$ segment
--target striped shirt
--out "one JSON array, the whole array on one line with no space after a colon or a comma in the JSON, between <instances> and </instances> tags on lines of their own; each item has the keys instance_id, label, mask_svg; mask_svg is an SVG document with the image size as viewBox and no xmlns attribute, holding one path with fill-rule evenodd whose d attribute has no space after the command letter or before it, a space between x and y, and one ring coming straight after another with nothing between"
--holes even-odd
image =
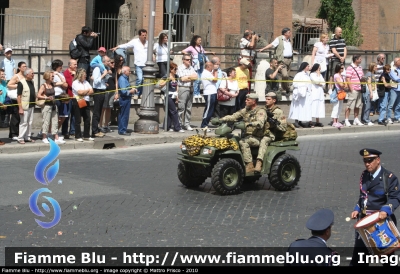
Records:
<instances>
[{"instance_id":1,"label":"striped shirt","mask_svg":"<svg viewBox=\"0 0 400 274\"><path fill-rule=\"evenodd\" d=\"M182 63L179 67L178 65L177 74L180 77L178 81L178 86L182 86L189 87L192 85L192 81L184 82L180 80L181 77L188 76L193 74L197 74L193 67L191 66L187 67L183 64Z\"/></svg>"},{"instance_id":2,"label":"striped shirt","mask_svg":"<svg viewBox=\"0 0 400 274\"><path fill-rule=\"evenodd\" d=\"M360 83L360 79L364 76L362 67L360 66L356 66L353 62L346 70L346 78L350 78L350 82L359 83ZM361 89L361 85L359 84L352 84L352 90L355 90L360 91ZM357 74L358 72L358 76Z\"/></svg>"},{"instance_id":3,"label":"striped shirt","mask_svg":"<svg viewBox=\"0 0 400 274\"><path fill-rule=\"evenodd\" d=\"M344 50L346 46L345 40L342 38L337 39L335 35L330 41L329 44L329 46L331 50L334 48L335 48L338 54L342 57L344 56ZM334 55L331 60L334 61L339 61L339 59Z\"/></svg>"},{"instance_id":4,"label":"striped shirt","mask_svg":"<svg viewBox=\"0 0 400 274\"><path fill-rule=\"evenodd\" d=\"M380 65L382 64L377 63L377 69L374 76L375 76L375 79L377 82L381 79L379 79L381 75L383 72L383 70L384 64Z\"/></svg>"}]
</instances>

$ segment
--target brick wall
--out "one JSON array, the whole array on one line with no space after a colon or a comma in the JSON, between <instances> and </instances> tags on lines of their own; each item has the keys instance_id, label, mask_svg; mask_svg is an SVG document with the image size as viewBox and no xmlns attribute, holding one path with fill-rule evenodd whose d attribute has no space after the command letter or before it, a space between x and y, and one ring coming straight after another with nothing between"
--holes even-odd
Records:
<instances>
[{"instance_id":1,"label":"brick wall","mask_svg":"<svg viewBox=\"0 0 400 274\"><path fill-rule=\"evenodd\" d=\"M379 16L378 12L379 8L379 1L373 0L364 0L360 2L360 12L362 16L360 16L360 30L363 36L363 43L360 47L360 49L367 50L365 49L372 50L379 50Z\"/></svg>"},{"instance_id":2,"label":"brick wall","mask_svg":"<svg viewBox=\"0 0 400 274\"><path fill-rule=\"evenodd\" d=\"M240 34L240 20L237 19L240 17L240 0L226 0L224 1L212 1L210 6L212 18L211 25L211 40L210 42L211 46L221 47L225 46L225 34Z\"/></svg>"},{"instance_id":3,"label":"brick wall","mask_svg":"<svg viewBox=\"0 0 400 274\"><path fill-rule=\"evenodd\" d=\"M68 50L70 41L78 34L81 33L81 28L85 25L86 11L86 4L84 1L76 0L52 0L51 3L50 28L50 49L55 50Z\"/></svg>"},{"instance_id":4,"label":"brick wall","mask_svg":"<svg viewBox=\"0 0 400 274\"><path fill-rule=\"evenodd\" d=\"M154 36L158 36L158 35L163 29L163 21L164 5L164 1L160 0L156 0L155 9L155 15ZM142 20L142 26L139 26L137 30L141 29L139 28L143 28L146 29L149 33L149 20L150 4L151 0L148 0L143 2Z\"/></svg>"},{"instance_id":5,"label":"brick wall","mask_svg":"<svg viewBox=\"0 0 400 274\"><path fill-rule=\"evenodd\" d=\"M274 0L273 3L273 33L273 37L276 37L280 35L283 28L287 27L292 28L292 0Z\"/></svg>"}]
</instances>

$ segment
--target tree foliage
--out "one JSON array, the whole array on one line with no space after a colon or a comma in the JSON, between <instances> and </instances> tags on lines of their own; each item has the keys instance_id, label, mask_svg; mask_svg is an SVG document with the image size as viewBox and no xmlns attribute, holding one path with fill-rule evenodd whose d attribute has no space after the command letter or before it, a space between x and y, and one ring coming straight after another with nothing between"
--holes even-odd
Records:
<instances>
[{"instance_id":1,"label":"tree foliage","mask_svg":"<svg viewBox=\"0 0 400 274\"><path fill-rule=\"evenodd\" d=\"M334 32L336 27L341 27L343 31L342 35L345 40L347 45L358 46L362 44L363 40L362 34L360 32L359 25L358 23L354 24L355 18L355 14L352 5L353 0L320 0L321 6L317 14L317 18L326 19L329 26L330 31Z\"/></svg>"}]
</instances>

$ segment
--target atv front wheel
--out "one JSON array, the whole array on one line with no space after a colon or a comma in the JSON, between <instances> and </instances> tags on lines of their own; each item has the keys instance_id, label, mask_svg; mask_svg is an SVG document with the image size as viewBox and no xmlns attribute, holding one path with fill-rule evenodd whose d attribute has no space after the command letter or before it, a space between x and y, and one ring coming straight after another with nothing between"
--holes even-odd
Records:
<instances>
[{"instance_id":1,"label":"atv front wheel","mask_svg":"<svg viewBox=\"0 0 400 274\"><path fill-rule=\"evenodd\" d=\"M270 183L276 190L283 191L287 191L292 189L298 182L300 178L301 174L300 164L297 159L293 156L289 154L282 154L274 161L268 178Z\"/></svg>"},{"instance_id":2,"label":"atv front wheel","mask_svg":"<svg viewBox=\"0 0 400 274\"><path fill-rule=\"evenodd\" d=\"M207 178L203 176L195 177L192 175L193 173L191 170L191 164L185 163L181 161L180 161L178 165L178 169L177 174L179 179L182 184L189 188L193 188L198 187L205 182L206 179Z\"/></svg>"},{"instance_id":3,"label":"atv front wheel","mask_svg":"<svg viewBox=\"0 0 400 274\"><path fill-rule=\"evenodd\" d=\"M231 195L240 193L243 182L243 174L244 174L242 166L236 160L232 159L224 158L219 161L214 167L212 171L212 175L211 180L213 186L216 191L217 192L222 195Z\"/></svg>"}]
</instances>

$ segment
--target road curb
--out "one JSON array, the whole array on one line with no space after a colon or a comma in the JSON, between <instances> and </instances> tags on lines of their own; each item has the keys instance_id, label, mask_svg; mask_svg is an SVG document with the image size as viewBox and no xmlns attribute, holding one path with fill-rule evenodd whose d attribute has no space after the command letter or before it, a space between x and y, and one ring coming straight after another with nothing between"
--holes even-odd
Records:
<instances>
[{"instance_id":1,"label":"road curb","mask_svg":"<svg viewBox=\"0 0 400 274\"><path fill-rule=\"evenodd\" d=\"M112 133L103 138L97 138L93 141L78 142L74 140L66 140L66 144L59 145L62 150L87 149L125 148L132 146L137 146L170 143L180 142L185 138L198 133L195 131L186 131L185 133L167 132L161 131L157 134L142 134L134 133L130 136L126 136L122 137L116 133ZM326 126L321 128L303 128L297 130L298 136L314 136L332 134L339 134L360 133L375 132L396 131L400 130L400 123L384 126L379 125L369 126L359 126L345 127L338 129L330 126ZM49 145L42 143L40 139L37 139L35 143L27 143L23 145L13 142L0 146L0 154L10 154L49 151ZM206 134L210 136L214 136L213 132Z\"/></svg>"}]
</instances>

